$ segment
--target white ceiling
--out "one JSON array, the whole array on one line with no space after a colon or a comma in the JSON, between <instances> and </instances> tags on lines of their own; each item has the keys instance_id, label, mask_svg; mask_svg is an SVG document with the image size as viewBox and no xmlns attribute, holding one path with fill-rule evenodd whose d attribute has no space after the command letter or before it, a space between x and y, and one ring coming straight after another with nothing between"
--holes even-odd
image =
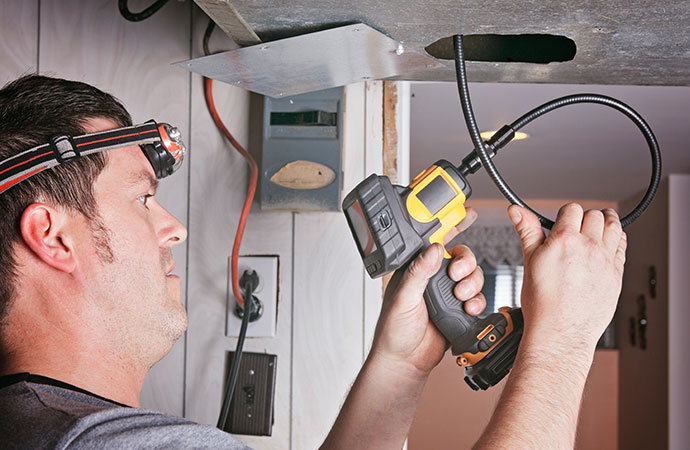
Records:
<instances>
[{"instance_id":1,"label":"white ceiling","mask_svg":"<svg viewBox=\"0 0 690 450\"><path fill-rule=\"evenodd\" d=\"M522 130L530 134L530 139L511 142L498 153L494 161L506 181L521 198L540 199L582 199L620 201L639 193L639 199L648 185L651 172L650 154L643 136L633 123L619 112L601 105L584 104L570 106L554 111L530 123ZM495 130L512 121L534 107L557 97L582 92L605 94L625 102L643 116L655 133L661 150L664 176L670 173L690 173L690 87L471 83L470 93L476 118L481 130ZM455 82L412 82L411 87L411 132L410 175L415 175L439 159L446 159L457 165L473 149L462 115ZM467 178L473 189L472 199L503 198L483 169Z\"/></svg>"}]
</instances>

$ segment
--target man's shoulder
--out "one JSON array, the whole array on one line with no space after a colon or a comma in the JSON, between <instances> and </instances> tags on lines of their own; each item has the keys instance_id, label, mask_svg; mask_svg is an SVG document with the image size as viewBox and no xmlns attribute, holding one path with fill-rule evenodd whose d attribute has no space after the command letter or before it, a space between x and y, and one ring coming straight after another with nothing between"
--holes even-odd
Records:
<instances>
[{"instance_id":1,"label":"man's shoulder","mask_svg":"<svg viewBox=\"0 0 690 450\"><path fill-rule=\"evenodd\" d=\"M182 418L144 409L117 407L103 410L83 417L76 421L62 437L55 448L64 449L121 448L153 449L158 448L215 448L244 449L248 448L227 434L213 427L196 423Z\"/></svg>"},{"instance_id":2,"label":"man's shoulder","mask_svg":"<svg viewBox=\"0 0 690 450\"><path fill-rule=\"evenodd\" d=\"M90 448L214 448L245 449L246 447L227 434L213 427L198 424L188 420L154 411L123 406L92 395L55 386L25 382L20 382L0 388L0 449L40 448L83 449Z\"/></svg>"}]
</instances>

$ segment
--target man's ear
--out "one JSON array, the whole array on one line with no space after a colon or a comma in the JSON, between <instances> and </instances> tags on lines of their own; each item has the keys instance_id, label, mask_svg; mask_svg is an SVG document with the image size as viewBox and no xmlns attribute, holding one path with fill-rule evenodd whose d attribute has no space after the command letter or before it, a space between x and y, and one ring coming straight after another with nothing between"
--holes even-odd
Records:
<instances>
[{"instance_id":1,"label":"man's ear","mask_svg":"<svg viewBox=\"0 0 690 450\"><path fill-rule=\"evenodd\" d=\"M34 203L27 207L23 212L20 223L20 231L24 241L37 257L50 266L62 271L70 273L75 269L76 265L75 255L67 232L70 215L63 210L58 210L44 204Z\"/></svg>"}]
</instances>

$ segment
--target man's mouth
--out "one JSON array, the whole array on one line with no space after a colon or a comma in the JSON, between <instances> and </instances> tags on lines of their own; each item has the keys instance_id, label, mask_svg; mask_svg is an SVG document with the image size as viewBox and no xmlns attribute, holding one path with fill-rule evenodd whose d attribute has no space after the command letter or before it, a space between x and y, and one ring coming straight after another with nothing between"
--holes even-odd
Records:
<instances>
[{"instance_id":1,"label":"man's mouth","mask_svg":"<svg viewBox=\"0 0 690 450\"><path fill-rule=\"evenodd\" d=\"M172 271L175 269L176 265L174 261L173 260L172 264L166 272L166 276L170 276Z\"/></svg>"}]
</instances>

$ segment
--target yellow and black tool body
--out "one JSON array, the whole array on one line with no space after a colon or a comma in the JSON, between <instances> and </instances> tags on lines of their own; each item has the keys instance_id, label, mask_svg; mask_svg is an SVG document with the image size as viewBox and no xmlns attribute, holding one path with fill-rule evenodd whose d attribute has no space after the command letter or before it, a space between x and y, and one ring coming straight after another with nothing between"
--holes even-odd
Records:
<instances>
[{"instance_id":1,"label":"yellow and black tool body","mask_svg":"<svg viewBox=\"0 0 690 450\"><path fill-rule=\"evenodd\" d=\"M465 201L471 194L471 188L460 170L447 161L440 160L413 179L408 187L392 185L386 176L372 175L360 183L344 200L343 209L369 275L373 278L379 277L411 262L416 256L433 243L443 244L444 236L465 218ZM507 308L483 318L472 317L464 311L462 303L452 294L455 283L448 275L448 266L452 258L446 250L441 268L429 281L424 295L430 319L450 343L453 354L458 356L458 364L466 368L466 381L474 389L485 389L499 382L510 371L522 334L522 315L519 308Z\"/></svg>"}]
</instances>

